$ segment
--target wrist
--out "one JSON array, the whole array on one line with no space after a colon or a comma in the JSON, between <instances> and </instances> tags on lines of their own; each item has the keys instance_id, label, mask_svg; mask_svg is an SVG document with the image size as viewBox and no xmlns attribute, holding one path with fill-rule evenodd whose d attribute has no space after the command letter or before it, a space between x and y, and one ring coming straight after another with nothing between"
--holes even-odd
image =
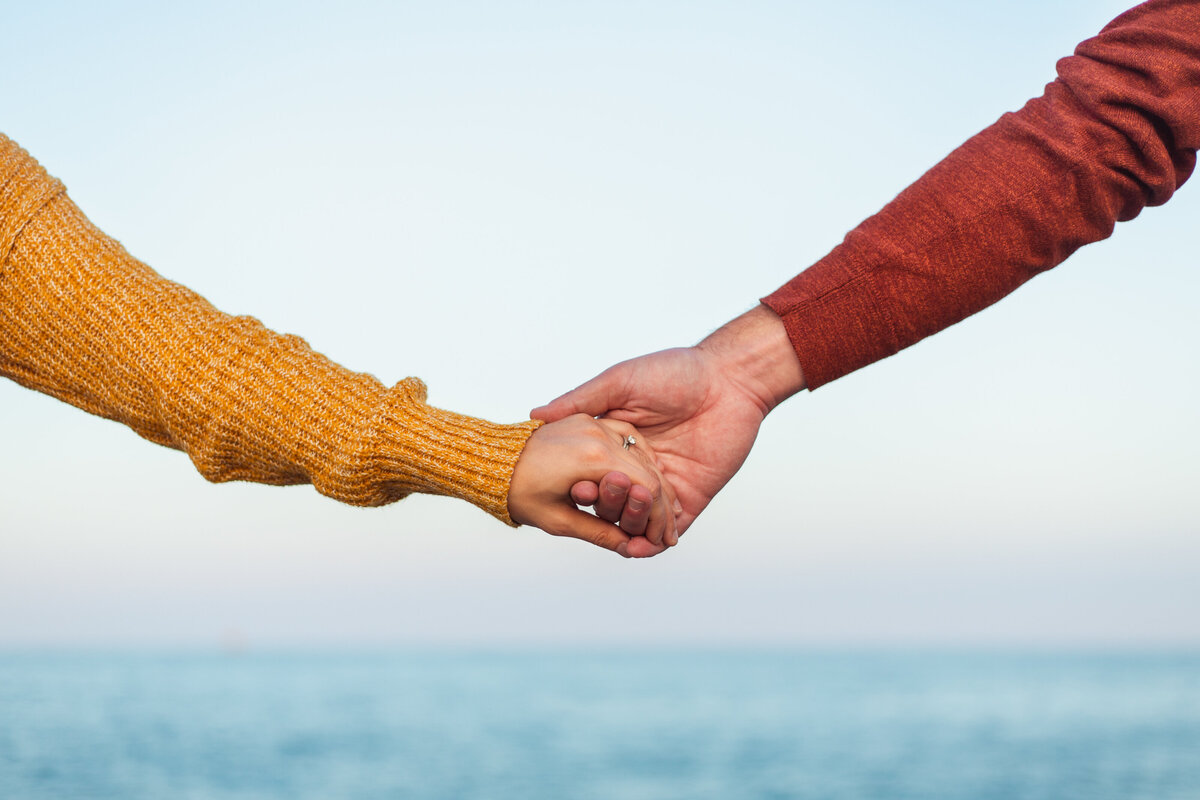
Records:
<instances>
[{"instance_id":1,"label":"wrist","mask_svg":"<svg viewBox=\"0 0 1200 800\"><path fill-rule=\"evenodd\" d=\"M764 414L806 387L802 369L785 329L782 319L766 306L760 305L723 326L698 344L697 348L716 361L718 369L755 398L763 408Z\"/></svg>"},{"instance_id":2,"label":"wrist","mask_svg":"<svg viewBox=\"0 0 1200 800\"><path fill-rule=\"evenodd\" d=\"M509 525L516 524L509 514L508 505L510 482L530 436L542 423L534 421L503 425L430 406L426 403L426 387L417 378L407 378L389 390L378 417L379 426L371 451L371 462L376 472L375 479L400 496L415 492L456 497L468 501Z\"/></svg>"}]
</instances>

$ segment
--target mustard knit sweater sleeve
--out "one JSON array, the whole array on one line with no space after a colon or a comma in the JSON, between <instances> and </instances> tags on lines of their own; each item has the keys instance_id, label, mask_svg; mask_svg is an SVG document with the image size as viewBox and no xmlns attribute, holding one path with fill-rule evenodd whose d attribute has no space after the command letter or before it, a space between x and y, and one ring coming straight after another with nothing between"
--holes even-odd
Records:
<instances>
[{"instance_id":1,"label":"mustard knit sweater sleeve","mask_svg":"<svg viewBox=\"0 0 1200 800\"><path fill-rule=\"evenodd\" d=\"M191 291L160 276L95 227L65 194L65 188L15 143L0 133L0 374L98 415L121 422L151 441L185 451L207 480L241 480L280 485L311 483L322 493L351 505L378 506L417 492L454 496L470 501L510 525L506 499L512 471L536 422L500 425L427 406L425 385L412 377L389 389L371 375L349 371L310 349L301 338L273 332L251 317L226 315Z\"/></svg>"}]
</instances>

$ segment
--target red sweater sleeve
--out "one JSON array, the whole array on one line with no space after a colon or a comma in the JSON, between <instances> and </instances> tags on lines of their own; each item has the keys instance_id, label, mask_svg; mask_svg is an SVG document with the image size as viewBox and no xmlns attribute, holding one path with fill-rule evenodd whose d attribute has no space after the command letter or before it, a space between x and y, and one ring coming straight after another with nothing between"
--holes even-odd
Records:
<instances>
[{"instance_id":1,"label":"red sweater sleeve","mask_svg":"<svg viewBox=\"0 0 1200 800\"><path fill-rule=\"evenodd\" d=\"M1192 172L1200 139L1200 1L1152 0L1123 14L1057 64L1058 76L1040 96L973 137L853 231L831 253L762 301L781 316L811 389L892 354L992 304L1036 274L1062 262L1080 246L1108 237L1117 222L1134 218L1144 206L1165 203Z\"/></svg>"}]
</instances>

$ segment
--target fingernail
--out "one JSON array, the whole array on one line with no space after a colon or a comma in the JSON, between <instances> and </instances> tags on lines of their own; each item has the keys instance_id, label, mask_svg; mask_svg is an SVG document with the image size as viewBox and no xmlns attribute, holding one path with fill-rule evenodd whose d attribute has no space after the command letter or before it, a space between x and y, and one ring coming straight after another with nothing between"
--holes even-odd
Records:
<instances>
[{"instance_id":1,"label":"fingernail","mask_svg":"<svg viewBox=\"0 0 1200 800\"><path fill-rule=\"evenodd\" d=\"M608 485L607 488L608 493L613 497L618 497L625 494L625 490L618 487L612 485Z\"/></svg>"},{"instance_id":2,"label":"fingernail","mask_svg":"<svg viewBox=\"0 0 1200 800\"><path fill-rule=\"evenodd\" d=\"M628 502L629 509L633 512L640 512L645 509L646 503L637 499L631 499Z\"/></svg>"},{"instance_id":3,"label":"fingernail","mask_svg":"<svg viewBox=\"0 0 1200 800\"><path fill-rule=\"evenodd\" d=\"M676 515L679 515L683 513L683 508L680 502L676 499L674 503L674 510Z\"/></svg>"},{"instance_id":4,"label":"fingernail","mask_svg":"<svg viewBox=\"0 0 1200 800\"><path fill-rule=\"evenodd\" d=\"M626 543L622 543L617 546L616 551L619 555L625 558L629 558L627 545Z\"/></svg>"}]
</instances>

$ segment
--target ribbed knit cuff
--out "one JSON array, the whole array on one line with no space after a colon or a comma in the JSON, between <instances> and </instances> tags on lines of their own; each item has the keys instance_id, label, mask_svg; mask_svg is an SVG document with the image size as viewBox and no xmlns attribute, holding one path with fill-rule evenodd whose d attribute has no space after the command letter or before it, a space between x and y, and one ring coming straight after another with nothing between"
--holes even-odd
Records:
<instances>
[{"instance_id":1,"label":"ribbed knit cuff","mask_svg":"<svg viewBox=\"0 0 1200 800\"><path fill-rule=\"evenodd\" d=\"M405 493L416 492L453 496L469 501L510 526L516 525L509 515L507 505L509 486L514 469L529 437L542 423L533 421L502 425L426 405L427 388L418 378L409 377L399 382L388 392L380 413L376 442L371 456L384 481L391 482Z\"/></svg>"},{"instance_id":2,"label":"ribbed knit cuff","mask_svg":"<svg viewBox=\"0 0 1200 800\"><path fill-rule=\"evenodd\" d=\"M807 387L810 391L896 352L893 333L866 281L861 281L845 285L832 293L816 296L799 296L795 288L789 285L760 300L780 317L801 366Z\"/></svg>"}]
</instances>

